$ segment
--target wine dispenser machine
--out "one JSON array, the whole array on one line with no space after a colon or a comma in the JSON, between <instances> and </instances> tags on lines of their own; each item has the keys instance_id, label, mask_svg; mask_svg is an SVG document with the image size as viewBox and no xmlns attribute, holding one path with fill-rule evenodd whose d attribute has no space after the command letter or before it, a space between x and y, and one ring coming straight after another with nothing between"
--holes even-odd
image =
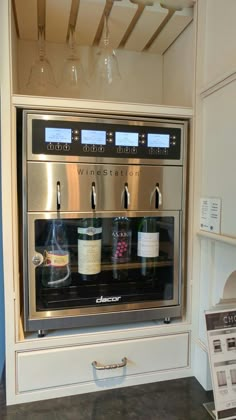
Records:
<instances>
[{"instance_id":1,"label":"wine dispenser machine","mask_svg":"<svg viewBox=\"0 0 236 420\"><path fill-rule=\"evenodd\" d=\"M42 331L52 329L82 327L129 322L159 320L166 322L182 316L184 308L184 251L186 228L186 177L187 121L160 119L150 117L111 115L88 113L63 113L47 111L18 110L18 148L19 236L20 270L22 281L22 303L25 331Z\"/></svg>"}]
</instances>

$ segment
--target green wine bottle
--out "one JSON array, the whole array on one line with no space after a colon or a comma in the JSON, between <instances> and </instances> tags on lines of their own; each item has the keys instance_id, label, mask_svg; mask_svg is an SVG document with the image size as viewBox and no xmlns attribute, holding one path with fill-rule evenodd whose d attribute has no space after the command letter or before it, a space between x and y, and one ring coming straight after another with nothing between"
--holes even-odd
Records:
<instances>
[{"instance_id":1,"label":"green wine bottle","mask_svg":"<svg viewBox=\"0 0 236 420\"><path fill-rule=\"evenodd\" d=\"M79 221L77 232L78 232L78 271L82 280L87 281L96 280L98 275L101 271L101 258L102 236L102 226L101 219L97 218L84 218Z\"/></svg>"},{"instance_id":2,"label":"green wine bottle","mask_svg":"<svg viewBox=\"0 0 236 420\"><path fill-rule=\"evenodd\" d=\"M146 279L153 279L155 278L157 262L157 258L159 255L159 235L156 218L152 217L143 217L138 228L137 254L140 260L141 264L141 276Z\"/></svg>"}]
</instances>

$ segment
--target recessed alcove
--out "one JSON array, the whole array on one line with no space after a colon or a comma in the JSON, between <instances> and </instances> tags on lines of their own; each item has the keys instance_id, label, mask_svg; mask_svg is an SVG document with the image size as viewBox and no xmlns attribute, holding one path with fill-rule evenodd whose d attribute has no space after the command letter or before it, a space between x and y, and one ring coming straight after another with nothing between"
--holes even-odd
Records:
<instances>
[{"instance_id":1,"label":"recessed alcove","mask_svg":"<svg viewBox=\"0 0 236 420\"><path fill-rule=\"evenodd\" d=\"M152 6L145 6L142 11L139 6L128 0L117 1L93 0L68 1L40 0L13 0L12 27L11 35L12 47L12 79L13 95L20 95L103 100L188 107L192 107L192 98L194 74L194 8L185 8L179 11L171 11L162 7L159 2L154 2ZM103 30L104 14L109 5L109 19L110 41L111 45L116 51L121 77L117 82L103 89L96 77L96 56L103 40ZM56 87L49 87L44 91L33 90L27 86L27 82L32 64L38 58L38 25L42 19L45 26L46 54L51 63L56 81ZM63 88L61 82L63 64L68 55L68 31L73 21L77 48L85 74L85 81L82 81L79 90Z\"/></svg>"}]
</instances>

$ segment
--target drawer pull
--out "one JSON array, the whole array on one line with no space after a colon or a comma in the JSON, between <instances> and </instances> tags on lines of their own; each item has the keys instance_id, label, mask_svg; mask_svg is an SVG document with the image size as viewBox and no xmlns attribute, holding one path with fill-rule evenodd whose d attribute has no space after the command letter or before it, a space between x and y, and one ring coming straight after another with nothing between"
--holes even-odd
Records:
<instances>
[{"instance_id":1,"label":"drawer pull","mask_svg":"<svg viewBox=\"0 0 236 420\"><path fill-rule=\"evenodd\" d=\"M106 365L98 365L97 361L93 361L92 364L93 367L97 370L106 370L120 368L125 367L127 364L127 358L125 357L123 358L121 363Z\"/></svg>"}]
</instances>

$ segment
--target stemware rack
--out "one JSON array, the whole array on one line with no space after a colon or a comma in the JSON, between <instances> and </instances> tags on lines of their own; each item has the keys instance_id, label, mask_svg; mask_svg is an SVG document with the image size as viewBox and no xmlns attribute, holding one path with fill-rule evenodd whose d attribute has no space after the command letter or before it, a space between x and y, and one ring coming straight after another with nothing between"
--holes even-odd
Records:
<instances>
[{"instance_id":1,"label":"stemware rack","mask_svg":"<svg viewBox=\"0 0 236 420\"><path fill-rule=\"evenodd\" d=\"M39 24L45 26L45 37L47 42L60 43L65 43L68 39L69 31L72 26L75 30L76 42L82 46L98 46L101 41L105 13L109 14L110 40L113 48L121 48L128 51L133 51L140 52L145 51L154 54L163 54L189 24L193 18L193 8L187 8L177 11L171 10L161 7L160 2L155 0L151 6L146 6L133 3L128 0L32 0L12 0L17 34L18 38L22 40L36 41L38 38L38 28Z\"/></svg>"}]
</instances>

